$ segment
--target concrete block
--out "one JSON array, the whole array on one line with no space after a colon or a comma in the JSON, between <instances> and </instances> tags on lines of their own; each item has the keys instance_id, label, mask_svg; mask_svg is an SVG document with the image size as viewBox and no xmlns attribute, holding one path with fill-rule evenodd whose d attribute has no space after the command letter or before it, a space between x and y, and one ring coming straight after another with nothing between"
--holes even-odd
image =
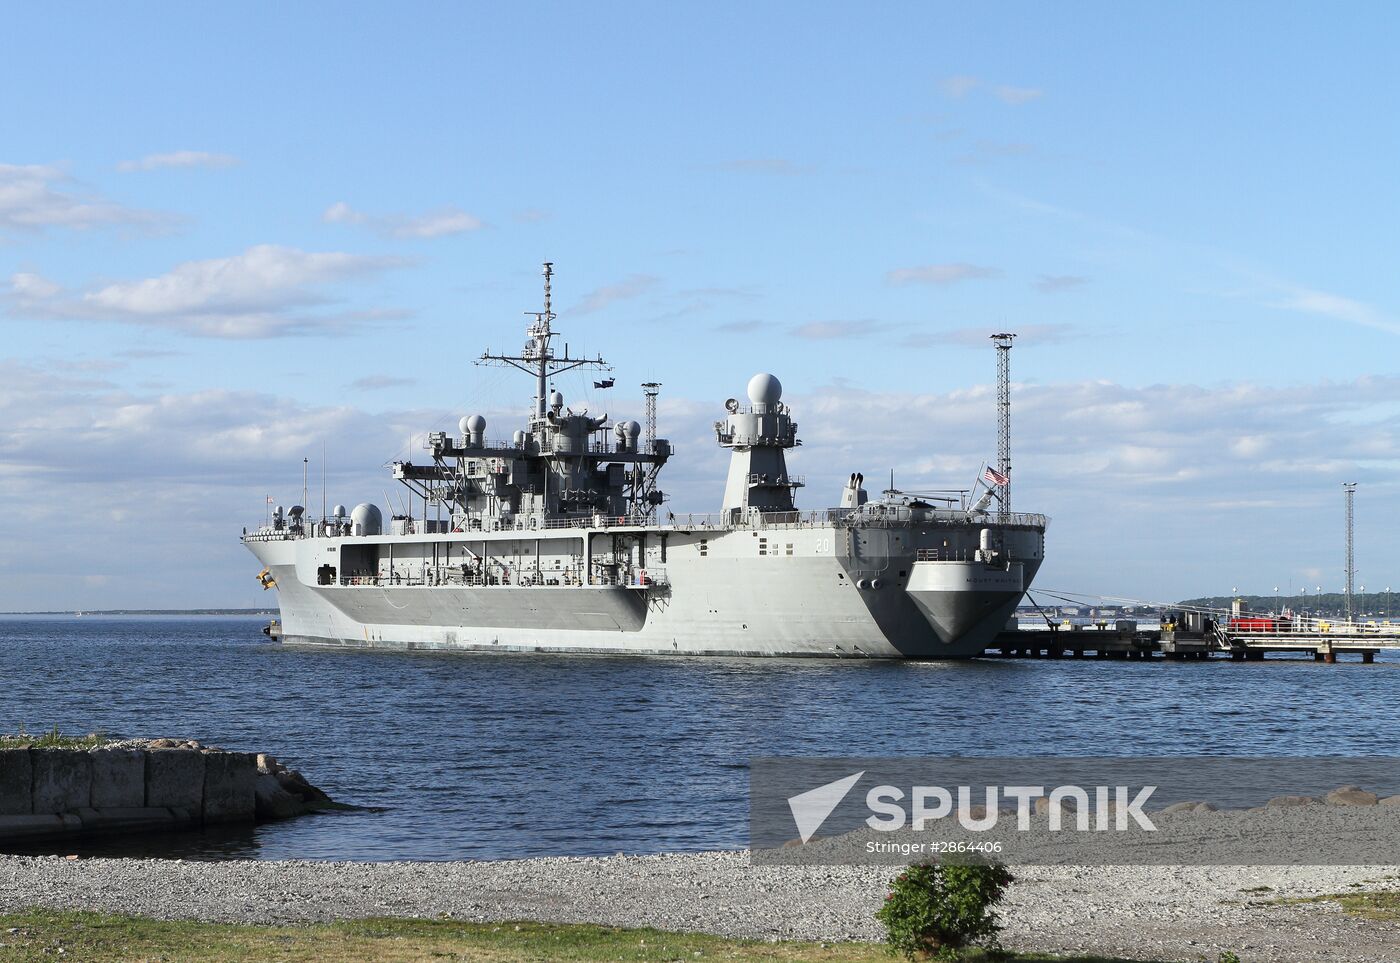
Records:
<instances>
[{"instance_id":1,"label":"concrete block","mask_svg":"<svg viewBox=\"0 0 1400 963\"><path fill-rule=\"evenodd\" d=\"M35 837L61 835L69 831L69 823L64 816L56 814L48 814L32 815L8 815L0 816L0 842Z\"/></svg>"},{"instance_id":2,"label":"concrete block","mask_svg":"<svg viewBox=\"0 0 1400 963\"><path fill-rule=\"evenodd\" d=\"M196 750L170 749L147 752L146 764L145 803L148 807L180 808L198 814L202 809L205 762L205 755Z\"/></svg>"},{"instance_id":3,"label":"concrete block","mask_svg":"<svg viewBox=\"0 0 1400 963\"><path fill-rule=\"evenodd\" d=\"M92 774L89 752L84 751L46 748L29 750L33 770L32 799L33 813L38 814L70 812L90 806Z\"/></svg>"},{"instance_id":4,"label":"concrete block","mask_svg":"<svg viewBox=\"0 0 1400 963\"><path fill-rule=\"evenodd\" d=\"M253 821L255 817L255 783L257 775L257 760L253 753L219 752L205 754L205 774L203 804L203 817L205 822Z\"/></svg>"},{"instance_id":5,"label":"concrete block","mask_svg":"<svg viewBox=\"0 0 1400 963\"><path fill-rule=\"evenodd\" d=\"M173 807L166 810L169 812L174 823L180 826L186 826L196 823L197 812L192 811L184 808Z\"/></svg>"},{"instance_id":6,"label":"concrete block","mask_svg":"<svg viewBox=\"0 0 1400 963\"><path fill-rule=\"evenodd\" d=\"M91 808L79 811L76 815L80 818L84 832L98 832L124 830L138 830L166 828L175 824L176 820L171 810L166 808L146 807L117 807L102 809Z\"/></svg>"},{"instance_id":7,"label":"concrete block","mask_svg":"<svg viewBox=\"0 0 1400 963\"><path fill-rule=\"evenodd\" d=\"M90 805L97 809L142 807L145 803L145 752L135 749L98 749L90 752L92 768L92 788Z\"/></svg>"},{"instance_id":8,"label":"concrete block","mask_svg":"<svg viewBox=\"0 0 1400 963\"><path fill-rule=\"evenodd\" d=\"M0 749L0 816L11 815L28 815L32 813L32 766L28 749Z\"/></svg>"}]
</instances>

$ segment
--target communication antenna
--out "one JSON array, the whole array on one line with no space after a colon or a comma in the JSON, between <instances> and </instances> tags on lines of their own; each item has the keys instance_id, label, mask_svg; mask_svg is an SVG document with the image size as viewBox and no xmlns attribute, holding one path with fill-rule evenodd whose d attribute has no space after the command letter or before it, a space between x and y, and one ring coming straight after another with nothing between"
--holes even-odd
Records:
<instances>
[{"instance_id":1,"label":"communication antenna","mask_svg":"<svg viewBox=\"0 0 1400 963\"><path fill-rule=\"evenodd\" d=\"M1353 600L1355 573L1354 560L1354 499L1357 483L1343 483L1345 495L1345 518L1346 530L1345 543L1346 547L1345 590L1346 617L1349 623L1353 620Z\"/></svg>"},{"instance_id":2,"label":"communication antenna","mask_svg":"<svg viewBox=\"0 0 1400 963\"><path fill-rule=\"evenodd\" d=\"M527 329L528 340L520 354L512 355L494 354L488 350L476 363L513 367L530 375L535 379L534 413L531 422L532 426L544 421L547 407L549 381L561 374L574 368L587 367L612 370L601 357L591 358L576 358L569 356L567 343L562 355L555 355L551 340L560 333L552 329L551 323L556 317L552 310L551 288L552 284L552 262L543 262L544 294L543 312L524 312L535 320Z\"/></svg>"},{"instance_id":3,"label":"communication antenna","mask_svg":"<svg viewBox=\"0 0 1400 963\"><path fill-rule=\"evenodd\" d=\"M552 311L551 306L551 296L552 262L543 262L544 294L544 310L543 315L548 320L553 320L555 316Z\"/></svg>"},{"instance_id":4,"label":"communication antenna","mask_svg":"<svg viewBox=\"0 0 1400 963\"><path fill-rule=\"evenodd\" d=\"M1007 480L998 487L999 521L1006 523L1011 509L1010 411L1010 382L1009 357L1016 335L1012 333L1001 333L990 336L997 350L998 463L998 473Z\"/></svg>"}]
</instances>

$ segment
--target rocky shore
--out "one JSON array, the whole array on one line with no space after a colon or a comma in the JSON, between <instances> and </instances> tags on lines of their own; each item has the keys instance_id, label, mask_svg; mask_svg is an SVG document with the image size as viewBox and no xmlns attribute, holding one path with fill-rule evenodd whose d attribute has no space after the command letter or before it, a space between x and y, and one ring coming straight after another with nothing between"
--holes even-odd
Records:
<instances>
[{"instance_id":1,"label":"rocky shore","mask_svg":"<svg viewBox=\"0 0 1400 963\"><path fill-rule=\"evenodd\" d=\"M875 916L891 871L877 867L754 867L742 851L692 854L427 863L209 862L0 856L0 910L37 906L132 913L160 918L272 923L321 921L372 916L447 917L479 921L532 920L654 927L760 939L879 940ZM1003 910L1006 945L1021 951L1091 952L1137 959L1212 960L1228 949L1250 963L1380 963L1400 958L1400 924L1351 916L1332 902L1297 902L1328 894L1397 889L1400 867L1060 867L1020 867Z\"/></svg>"}]
</instances>

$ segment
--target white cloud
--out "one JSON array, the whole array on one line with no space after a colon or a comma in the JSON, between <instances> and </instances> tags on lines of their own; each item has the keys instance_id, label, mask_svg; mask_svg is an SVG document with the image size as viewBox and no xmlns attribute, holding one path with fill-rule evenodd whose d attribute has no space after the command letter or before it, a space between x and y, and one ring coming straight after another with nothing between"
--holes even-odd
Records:
<instances>
[{"instance_id":1,"label":"white cloud","mask_svg":"<svg viewBox=\"0 0 1400 963\"><path fill-rule=\"evenodd\" d=\"M968 75L954 75L940 81L939 87L943 94L952 99L962 99L974 91L985 88L997 99L1008 105L1021 105L1043 97L1044 90L1037 88L1004 84L989 84L980 78Z\"/></svg>"},{"instance_id":2,"label":"white cloud","mask_svg":"<svg viewBox=\"0 0 1400 963\"><path fill-rule=\"evenodd\" d=\"M1321 291L1295 287L1275 306L1293 311L1310 314L1385 331L1394 334L1400 334L1400 322L1371 306L1352 298Z\"/></svg>"},{"instance_id":3,"label":"white cloud","mask_svg":"<svg viewBox=\"0 0 1400 963\"><path fill-rule=\"evenodd\" d=\"M999 159L1026 156L1035 153L1035 146L1024 142L1006 142L981 139L972 144L969 150L956 156L955 160L963 164L984 165Z\"/></svg>"},{"instance_id":4,"label":"white cloud","mask_svg":"<svg viewBox=\"0 0 1400 963\"><path fill-rule=\"evenodd\" d=\"M956 99L960 99L973 90L980 86L981 82L978 78L966 75L953 75L940 82L940 88L946 96Z\"/></svg>"},{"instance_id":5,"label":"white cloud","mask_svg":"<svg viewBox=\"0 0 1400 963\"><path fill-rule=\"evenodd\" d=\"M321 216L325 222L364 226L383 236L395 238L434 238L470 232L483 228L485 224L474 216L453 206L448 205L420 215L389 214L385 215L370 215L352 208L346 201L333 203Z\"/></svg>"},{"instance_id":6,"label":"white cloud","mask_svg":"<svg viewBox=\"0 0 1400 963\"><path fill-rule=\"evenodd\" d=\"M273 245L259 245L231 257L186 262L157 277L109 283L84 292L73 292L34 274L15 274L10 280L9 312L12 316L119 322L172 329L199 336L234 338L264 338L343 328L367 315L320 310L333 301L324 291L329 285L366 278L407 263L403 259L332 252L309 252Z\"/></svg>"},{"instance_id":7,"label":"white cloud","mask_svg":"<svg viewBox=\"0 0 1400 963\"><path fill-rule=\"evenodd\" d=\"M799 325L792 329L792 333L798 337L810 340L832 340L865 337L888 330L889 324L869 319L861 320L838 320L810 322Z\"/></svg>"},{"instance_id":8,"label":"white cloud","mask_svg":"<svg viewBox=\"0 0 1400 963\"><path fill-rule=\"evenodd\" d=\"M348 387L355 390L368 391L374 391L400 387L412 386L417 383L415 379L381 375L371 375L358 378L351 382Z\"/></svg>"},{"instance_id":9,"label":"white cloud","mask_svg":"<svg viewBox=\"0 0 1400 963\"><path fill-rule=\"evenodd\" d=\"M101 227L120 227L154 229L168 225L172 219L165 215L126 207L97 195L77 193L71 179L61 167L50 165L18 165L0 164L0 233L38 232L48 228L83 230Z\"/></svg>"},{"instance_id":10,"label":"white cloud","mask_svg":"<svg viewBox=\"0 0 1400 963\"><path fill-rule=\"evenodd\" d=\"M659 279L653 276L637 274L629 277L620 282L600 287L590 292L571 310L571 314L584 314L600 310L620 301L632 299L653 291L659 283Z\"/></svg>"},{"instance_id":11,"label":"white cloud","mask_svg":"<svg viewBox=\"0 0 1400 963\"><path fill-rule=\"evenodd\" d=\"M1042 89L1004 85L999 85L994 90L995 96L1005 103L1013 105L1023 104L1042 97L1044 93Z\"/></svg>"},{"instance_id":12,"label":"white cloud","mask_svg":"<svg viewBox=\"0 0 1400 963\"><path fill-rule=\"evenodd\" d=\"M118 170L124 172L148 171L167 168L225 168L238 165L240 161L237 157L227 154L185 150L173 152L150 154L136 160L123 161L116 166Z\"/></svg>"},{"instance_id":13,"label":"white cloud","mask_svg":"<svg viewBox=\"0 0 1400 963\"><path fill-rule=\"evenodd\" d=\"M928 330L903 338L902 345L911 348L922 348L943 345L954 345L984 349L988 346L990 338L1004 330L1003 326L978 326L946 330ZM1016 325L1017 344L1036 343L1041 344L1060 343L1082 337L1084 332L1077 325L1058 323Z\"/></svg>"},{"instance_id":14,"label":"white cloud","mask_svg":"<svg viewBox=\"0 0 1400 963\"><path fill-rule=\"evenodd\" d=\"M967 280L996 278L1002 274L999 269L960 262L954 263L935 264L890 270L885 277L888 283L899 285L913 283L922 283L938 285L947 285Z\"/></svg>"},{"instance_id":15,"label":"white cloud","mask_svg":"<svg viewBox=\"0 0 1400 963\"><path fill-rule=\"evenodd\" d=\"M1087 283L1089 279L1085 277L1072 275L1041 275L1034 284L1035 289L1042 293L1057 293L1082 286Z\"/></svg>"},{"instance_id":16,"label":"white cloud","mask_svg":"<svg viewBox=\"0 0 1400 963\"><path fill-rule=\"evenodd\" d=\"M717 169L736 172L765 174L783 176L794 176L812 172L813 167L798 164L786 158L778 157L758 157L730 160L713 166Z\"/></svg>"}]
</instances>

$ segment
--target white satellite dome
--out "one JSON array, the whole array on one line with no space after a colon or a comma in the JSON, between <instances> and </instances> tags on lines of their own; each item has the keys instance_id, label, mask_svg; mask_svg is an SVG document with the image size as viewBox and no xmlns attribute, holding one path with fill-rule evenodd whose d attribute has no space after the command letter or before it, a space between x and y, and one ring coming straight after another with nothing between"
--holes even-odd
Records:
<instances>
[{"instance_id":1,"label":"white satellite dome","mask_svg":"<svg viewBox=\"0 0 1400 963\"><path fill-rule=\"evenodd\" d=\"M374 504L362 503L354 507L351 513L351 524L361 535L381 535L383 526L381 512Z\"/></svg>"},{"instance_id":2,"label":"white satellite dome","mask_svg":"<svg viewBox=\"0 0 1400 963\"><path fill-rule=\"evenodd\" d=\"M751 403L756 405L760 404L770 406L775 405L781 400L782 386L777 377L768 373L758 373L751 378L747 387L747 393Z\"/></svg>"},{"instance_id":3,"label":"white satellite dome","mask_svg":"<svg viewBox=\"0 0 1400 963\"><path fill-rule=\"evenodd\" d=\"M486 420L483 416L476 414L463 419L464 433L469 432L477 432L484 431L487 424Z\"/></svg>"}]
</instances>

